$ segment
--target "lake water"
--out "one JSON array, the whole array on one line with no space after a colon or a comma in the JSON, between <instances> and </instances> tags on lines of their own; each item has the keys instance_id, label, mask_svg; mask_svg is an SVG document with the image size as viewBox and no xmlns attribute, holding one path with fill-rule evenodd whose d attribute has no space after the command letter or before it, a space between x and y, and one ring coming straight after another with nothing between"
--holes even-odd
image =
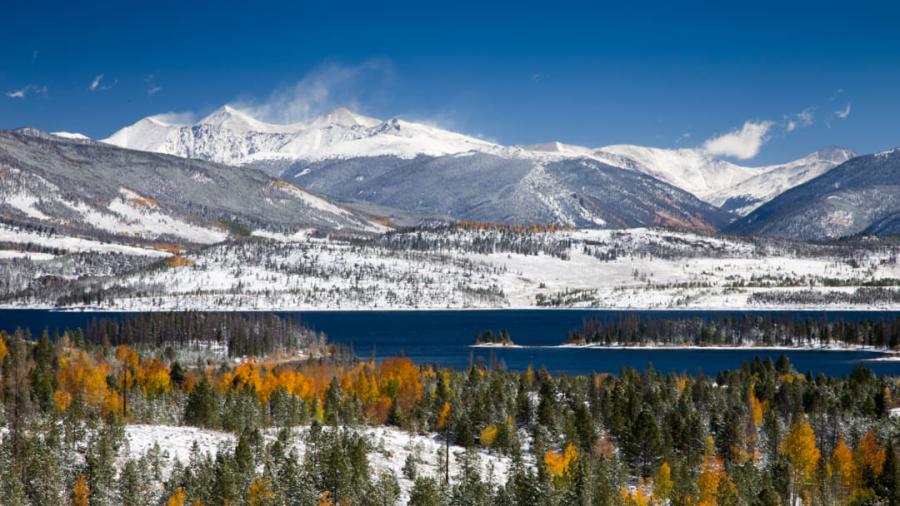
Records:
<instances>
[{"instance_id":1,"label":"lake water","mask_svg":"<svg viewBox=\"0 0 900 506\"><path fill-rule=\"evenodd\" d=\"M507 329L517 344L528 346L553 346L563 341L569 331L580 327L583 319L592 316L613 320L629 315L681 318L699 317L711 318L742 313L731 311L617 311L595 310L465 310L460 311L317 311L275 312L279 315L298 318L310 327L326 333L330 341L349 345L362 357L406 356L420 363L430 363L464 369L472 360L489 363L493 352L496 361L509 369L522 370L531 365L560 373L581 374L595 372L617 372L624 367L643 369L650 363L658 370L713 375L722 370L736 368L756 357L777 359L781 354L786 355L799 371L840 375L846 374L861 363L881 374L900 375L900 362L876 362L866 361L881 355L872 352L731 350L621 350L551 348L493 349L472 349L476 332ZM64 312L40 310L0 310L0 328L10 331L18 327L30 329L35 336L46 328L50 330L83 327L93 318L125 318L129 313ZM900 312L831 312L809 311L773 312L761 311L752 314L774 314L800 318L808 317L850 320L900 317Z\"/></svg>"}]
</instances>

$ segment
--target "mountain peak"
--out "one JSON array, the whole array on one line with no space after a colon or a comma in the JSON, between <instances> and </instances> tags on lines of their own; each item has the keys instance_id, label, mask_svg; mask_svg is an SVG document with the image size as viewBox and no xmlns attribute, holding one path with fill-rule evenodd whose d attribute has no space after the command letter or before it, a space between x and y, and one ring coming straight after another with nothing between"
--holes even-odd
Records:
<instances>
[{"instance_id":1,"label":"mountain peak","mask_svg":"<svg viewBox=\"0 0 900 506\"><path fill-rule=\"evenodd\" d=\"M356 126L365 127L372 127L382 122L376 119L359 114L347 108L341 107L332 110L311 120L309 125L322 127L327 126L333 126L352 127Z\"/></svg>"},{"instance_id":2,"label":"mountain peak","mask_svg":"<svg viewBox=\"0 0 900 506\"><path fill-rule=\"evenodd\" d=\"M841 163L857 156L857 153L847 148L831 145L833 146L826 146L818 150L813 154L820 160L833 161Z\"/></svg>"}]
</instances>

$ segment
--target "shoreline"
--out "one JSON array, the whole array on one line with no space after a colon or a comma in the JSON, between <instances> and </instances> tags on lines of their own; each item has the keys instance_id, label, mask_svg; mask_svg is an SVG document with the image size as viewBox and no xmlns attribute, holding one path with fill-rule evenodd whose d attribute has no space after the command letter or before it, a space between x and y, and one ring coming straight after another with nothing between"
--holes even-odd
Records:
<instances>
[{"instance_id":1,"label":"shoreline","mask_svg":"<svg viewBox=\"0 0 900 506\"><path fill-rule=\"evenodd\" d=\"M539 347L580 349L637 350L710 351L746 350L773 351L822 351L845 352L869 352L900 356L900 350L893 350L886 348L879 348L864 346L853 346L833 345L811 346L764 345L760 346L752 345L711 345L707 346L685 345L667 345L663 344L642 346L637 345L568 344L564 343L559 345L543 346Z\"/></svg>"},{"instance_id":2,"label":"shoreline","mask_svg":"<svg viewBox=\"0 0 900 506\"><path fill-rule=\"evenodd\" d=\"M248 313L265 312L419 312L509 311L536 311L559 312L581 311L588 312L669 312L673 313L686 312L732 313L741 312L869 312L873 313L896 312L900 313L900 306L884 308L867 306L863 307L844 306L832 307L827 306L811 307L761 307L757 306L735 307L680 307L676 308L642 307L556 307L528 306L488 307L460 307L384 308L371 307L353 308L281 308L277 307L267 308L201 308L179 308L149 307L137 309L129 308L104 308L86 306L74 307L61 307L46 305L34 305L28 306L0 304L0 310L43 311L63 313L139 313L162 312L243 312Z\"/></svg>"},{"instance_id":3,"label":"shoreline","mask_svg":"<svg viewBox=\"0 0 900 506\"><path fill-rule=\"evenodd\" d=\"M844 346L838 345L816 346L794 346L772 345L765 346L747 345L711 345L707 346L685 345L667 345L663 344L649 345L618 345L584 344L534 345L506 345L487 343L467 345L471 348L478 348L493 349L502 348L529 349L583 349L621 351L807 351L830 352L862 352L882 354L884 356L865 360L890 361L900 361L900 350L862 346Z\"/></svg>"},{"instance_id":4,"label":"shoreline","mask_svg":"<svg viewBox=\"0 0 900 506\"><path fill-rule=\"evenodd\" d=\"M506 344L502 343L476 343L467 346L470 348L498 349L519 349L529 347L513 343Z\"/></svg>"}]
</instances>

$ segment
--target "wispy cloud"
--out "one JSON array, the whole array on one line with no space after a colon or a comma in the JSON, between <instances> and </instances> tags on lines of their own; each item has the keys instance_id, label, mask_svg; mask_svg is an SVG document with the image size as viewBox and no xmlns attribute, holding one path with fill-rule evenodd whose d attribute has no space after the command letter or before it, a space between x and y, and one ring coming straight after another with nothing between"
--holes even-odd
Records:
<instances>
[{"instance_id":1,"label":"wispy cloud","mask_svg":"<svg viewBox=\"0 0 900 506\"><path fill-rule=\"evenodd\" d=\"M91 83L88 87L88 90L93 91L101 91L107 88L102 87L103 81L103 74L98 74Z\"/></svg>"},{"instance_id":2,"label":"wispy cloud","mask_svg":"<svg viewBox=\"0 0 900 506\"><path fill-rule=\"evenodd\" d=\"M162 90L162 87L156 84L155 79L156 78L155 74L149 74L144 80L148 87L146 92L148 96L153 96Z\"/></svg>"},{"instance_id":3,"label":"wispy cloud","mask_svg":"<svg viewBox=\"0 0 900 506\"><path fill-rule=\"evenodd\" d=\"M172 125L191 125L197 122L198 116L192 112L167 112L152 116L152 118L164 123Z\"/></svg>"},{"instance_id":4,"label":"wispy cloud","mask_svg":"<svg viewBox=\"0 0 900 506\"><path fill-rule=\"evenodd\" d=\"M34 49L32 53L32 64L34 64L36 62L40 55L40 52L36 49Z\"/></svg>"},{"instance_id":5,"label":"wispy cloud","mask_svg":"<svg viewBox=\"0 0 900 506\"><path fill-rule=\"evenodd\" d=\"M815 108L809 107L800 112L786 117L784 128L786 132L792 132L799 129L811 126L814 122Z\"/></svg>"},{"instance_id":6,"label":"wispy cloud","mask_svg":"<svg viewBox=\"0 0 900 506\"><path fill-rule=\"evenodd\" d=\"M5 93L8 98L24 99L30 96L46 96L48 89L46 85L28 84L22 88L15 90L10 90Z\"/></svg>"},{"instance_id":7,"label":"wispy cloud","mask_svg":"<svg viewBox=\"0 0 900 506\"><path fill-rule=\"evenodd\" d=\"M258 119L275 123L289 123L306 120L314 116L338 107L346 107L358 109L362 100L379 92L393 77L393 66L388 60L373 59L358 65L325 64L316 68L295 84L278 89L264 100L239 100L231 104L236 108L247 112Z\"/></svg>"},{"instance_id":8,"label":"wispy cloud","mask_svg":"<svg viewBox=\"0 0 900 506\"><path fill-rule=\"evenodd\" d=\"M847 105L842 109L835 111L835 116L839 119L844 119L848 118L851 112L851 104L847 102Z\"/></svg>"},{"instance_id":9,"label":"wispy cloud","mask_svg":"<svg viewBox=\"0 0 900 506\"><path fill-rule=\"evenodd\" d=\"M769 132L774 125L773 121L748 121L739 129L707 139L701 149L711 155L732 157L743 160L755 157L768 139Z\"/></svg>"}]
</instances>

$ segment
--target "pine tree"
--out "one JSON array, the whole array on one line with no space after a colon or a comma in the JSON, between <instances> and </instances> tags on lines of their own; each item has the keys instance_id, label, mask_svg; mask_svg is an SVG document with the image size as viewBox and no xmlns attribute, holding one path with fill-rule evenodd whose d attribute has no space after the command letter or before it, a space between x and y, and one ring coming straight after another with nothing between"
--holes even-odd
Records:
<instances>
[{"instance_id":1,"label":"pine tree","mask_svg":"<svg viewBox=\"0 0 900 506\"><path fill-rule=\"evenodd\" d=\"M185 408L185 422L190 425L209 428L214 428L218 427L218 404L216 400L216 395L205 375L188 396L187 402Z\"/></svg>"},{"instance_id":2,"label":"pine tree","mask_svg":"<svg viewBox=\"0 0 900 506\"><path fill-rule=\"evenodd\" d=\"M422 476L416 479L410 491L408 506L443 506L447 504L443 499L437 482L434 478Z\"/></svg>"}]
</instances>

